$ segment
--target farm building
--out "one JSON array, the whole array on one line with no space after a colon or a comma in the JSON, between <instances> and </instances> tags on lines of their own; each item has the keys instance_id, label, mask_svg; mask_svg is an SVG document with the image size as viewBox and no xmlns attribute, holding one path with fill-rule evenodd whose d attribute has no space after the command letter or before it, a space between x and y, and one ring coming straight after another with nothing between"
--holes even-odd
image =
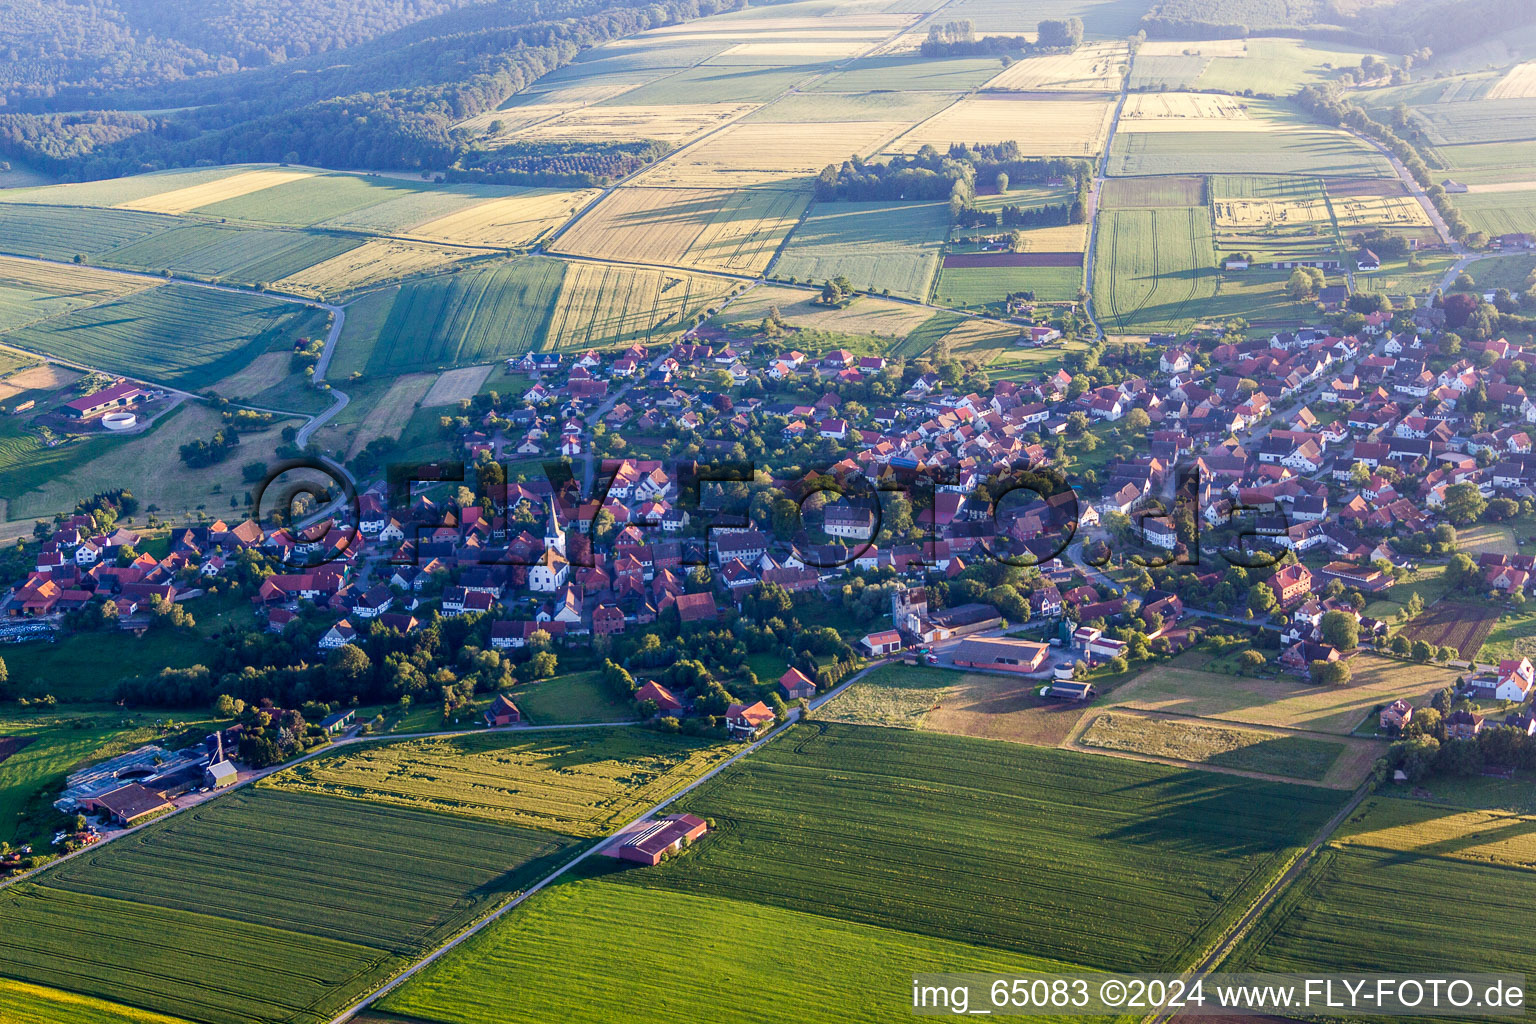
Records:
<instances>
[{"instance_id":1,"label":"farm building","mask_svg":"<svg viewBox=\"0 0 1536 1024\"><path fill-rule=\"evenodd\" d=\"M1027 641L1006 639L972 638L961 642L956 649L953 662L958 666L1009 672L1028 673L1039 671L1045 662L1049 651L1048 645Z\"/></svg>"},{"instance_id":2,"label":"farm building","mask_svg":"<svg viewBox=\"0 0 1536 1024\"><path fill-rule=\"evenodd\" d=\"M238 772L230 761L220 761L209 765L204 771L203 782L204 787L210 789L219 789L232 784L237 780Z\"/></svg>"},{"instance_id":3,"label":"farm building","mask_svg":"<svg viewBox=\"0 0 1536 1024\"><path fill-rule=\"evenodd\" d=\"M690 814L677 814L644 823L620 836L604 853L617 859L654 866L660 862L667 853L676 851L708 832L708 824L702 819Z\"/></svg>"},{"instance_id":4,"label":"farm building","mask_svg":"<svg viewBox=\"0 0 1536 1024\"><path fill-rule=\"evenodd\" d=\"M1325 580L1338 579L1347 586L1355 587L1367 593L1374 593L1385 589L1391 585L1392 580L1379 570L1369 566L1359 566L1344 562L1331 562L1321 568L1318 574Z\"/></svg>"},{"instance_id":5,"label":"farm building","mask_svg":"<svg viewBox=\"0 0 1536 1024\"><path fill-rule=\"evenodd\" d=\"M112 385L87 396L68 402L65 407L69 416L83 420L99 415L115 408L127 407L146 397L148 393L140 385L120 379Z\"/></svg>"},{"instance_id":6,"label":"farm building","mask_svg":"<svg viewBox=\"0 0 1536 1024\"><path fill-rule=\"evenodd\" d=\"M902 651L902 640L899 632L893 629L866 634L860 641L860 646L869 657L878 657Z\"/></svg>"},{"instance_id":7,"label":"farm building","mask_svg":"<svg viewBox=\"0 0 1536 1024\"><path fill-rule=\"evenodd\" d=\"M518 724L521 720L521 715L519 710L511 699L504 694L500 694L484 714L486 727L497 727Z\"/></svg>"},{"instance_id":8,"label":"farm building","mask_svg":"<svg viewBox=\"0 0 1536 1024\"><path fill-rule=\"evenodd\" d=\"M1085 701L1093 698L1098 693L1090 683L1074 681L1070 680L1058 680L1052 683L1044 693L1047 698L1058 700Z\"/></svg>"},{"instance_id":9,"label":"farm building","mask_svg":"<svg viewBox=\"0 0 1536 1024\"><path fill-rule=\"evenodd\" d=\"M655 702L660 713L669 715L683 709L683 703L668 690L653 680L649 681L635 693L635 701L640 702L650 700Z\"/></svg>"},{"instance_id":10,"label":"farm building","mask_svg":"<svg viewBox=\"0 0 1536 1024\"><path fill-rule=\"evenodd\" d=\"M328 715L320 724L328 733L334 735L343 731L352 725L355 719L355 713L352 709Z\"/></svg>"},{"instance_id":11,"label":"farm building","mask_svg":"<svg viewBox=\"0 0 1536 1024\"><path fill-rule=\"evenodd\" d=\"M814 697L816 692L816 684L797 669L791 668L777 681L787 700L809 699Z\"/></svg>"},{"instance_id":12,"label":"farm building","mask_svg":"<svg viewBox=\"0 0 1536 1024\"><path fill-rule=\"evenodd\" d=\"M140 823L163 812L171 810L174 806L162 793L137 783L130 783L91 799L88 809L104 813L117 824L127 827Z\"/></svg>"}]
</instances>

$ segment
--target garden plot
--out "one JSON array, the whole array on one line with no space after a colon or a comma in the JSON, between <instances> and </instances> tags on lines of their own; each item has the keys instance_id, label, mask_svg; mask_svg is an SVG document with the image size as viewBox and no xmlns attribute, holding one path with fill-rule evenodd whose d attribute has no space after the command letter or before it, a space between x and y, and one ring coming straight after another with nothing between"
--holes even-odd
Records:
<instances>
[{"instance_id":1,"label":"garden plot","mask_svg":"<svg viewBox=\"0 0 1536 1024\"><path fill-rule=\"evenodd\" d=\"M1018 142L1021 153L1030 156L1093 156L1103 149L1115 105L1109 96L1073 98L1000 93L981 93L970 95L904 134L889 147L892 152L909 154L929 144L942 153L955 143L991 145L1010 141Z\"/></svg>"}]
</instances>

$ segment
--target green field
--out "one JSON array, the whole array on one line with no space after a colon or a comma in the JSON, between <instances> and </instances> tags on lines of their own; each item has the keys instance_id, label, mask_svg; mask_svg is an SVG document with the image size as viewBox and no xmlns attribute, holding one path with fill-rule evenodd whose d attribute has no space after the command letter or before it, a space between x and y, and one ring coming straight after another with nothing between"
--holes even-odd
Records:
<instances>
[{"instance_id":1,"label":"green field","mask_svg":"<svg viewBox=\"0 0 1536 1024\"><path fill-rule=\"evenodd\" d=\"M1294 130L1270 132L1189 132L1167 131L1117 134L1112 144L1108 173L1115 176L1245 173L1253 172L1309 174L1348 177L1388 177L1393 173L1385 157L1356 139L1339 132Z\"/></svg>"},{"instance_id":2,"label":"green field","mask_svg":"<svg viewBox=\"0 0 1536 1024\"><path fill-rule=\"evenodd\" d=\"M408 809L260 788L233 793L104 846L0 895L0 916L10 939L0 953L0 973L19 980L65 989L210 1024L258 1021L324 1021L404 958L418 956L573 853L577 841L562 836Z\"/></svg>"},{"instance_id":3,"label":"green field","mask_svg":"<svg viewBox=\"0 0 1536 1024\"><path fill-rule=\"evenodd\" d=\"M902 341L891 349L890 354L895 357L914 358L930 350L946 335L960 325L966 322L967 318L957 313L942 311L935 313L907 335Z\"/></svg>"},{"instance_id":4,"label":"green field","mask_svg":"<svg viewBox=\"0 0 1536 1024\"><path fill-rule=\"evenodd\" d=\"M1475 102L1435 103L1412 107L1412 112L1431 143L1438 146L1536 139L1536 99L1481 99Z\"/></svg>"},{"instance_id":5,"label":"green field","mask_svg":"<svg viewBox=\"0 0 1536 1024\"><path fill-rule=\"evenodd\" d=\"M669 1024L681 1020L798 1024L808 1020L807 1006L817 1007L810 1019L862 1022L890 1021L910 999L910 976L937 968L997 971L1071 971L1070 966L977 946L717 896L671 893L591 878L546 890L381 1001L380 1009L417 1020L472 1024L546 1024L553 1021L622 1021L628 1024ZM672 970L655 954L658 949L686 951L693 970ZM785 959L794 960L793 998L785 998ZM731 999L720 1000L720 986L729 986Z\"/></svg>"},{"instance_id":6,"label":"green field","mask_svg":"<svg viewBox=\"0 0 1536 1024\"><path fill-rule=\"evenodd\" d=\"M820 724L799 730L734 765L676 806L716 821L720 832L692 854L634 878L651 886L760 903L1089 966L1152 970L1180 964L1338 804L1336 793L1071 753L912 731Z\"/></svg>"},{"instance_id":7,"label":"green field","mask_svg":"<svg viewBox=\"0 0 1536 1024\"><path fill-rule=\"evenodd\" d=\"M965 91L981 85L998 74L1001 69L996 58L964 58L926 59L914 55L902 54L858 58L846 63L844 69L818 78L806 88L807 92L929 91Z\"/></svg>"},{"instance_id":8,"label":"green field","mask_svg":"<svg viewBox=\"0 0 1536 1024\"><path fill-rule=\"evenodd\" d=\"M1207 313L1203 303L1215 294L1217 277L1209 211L1204 208L1159 208L1110 211L1100 214L1094 270L1095 307L1114 333L1137 333L1147 331L1182 330Z\"/></svg>"},{"instance_id":9,"label":"green field","mask_svg":"<svg viewBox=\"0 0 1536 1024\"><path fill-rule=\"evenodd\" d=\"M1435 180L1442 180L1446 176L1465 183L1523 182L1531 179L1531 168L1536 162L1536 140L1456 145L1437 147L1425 158L1438 160ZM1465 195L1452 195L1453 201L1469 198ZM1443 175L1439 169L1441 165L1446 169Z\"/></svg>"},{"instance_id":10,"label":"green field","mask_svg":"<svg viewBox=\"0 0 1536 1024\"><path fill-rule=\"evenodd\" d=\"M220 180L254 169L257 165L227 165L218 167L177 169L103 180L8 190L4 193L5 202L69 206L108 207L143 199L175 190Z\"/></svg>"},{"instance_id":11,"label":"green field","mask_svg":"<svg viewBox=\"0 0 1536 1024\"><path fill-rule=\"evenodd\" d=\"M178 220L164 215L122 210L12 205L0 203L0 252L71 262L77 255L93 257L177 226Z\"/></svg>"},{"instance_id":12,"label":"green field","mask_svg":"<svg viewBox=\"0 0 1536 1024\"><path fill-rule=\"evenodd\" d=\"M358 798L374 802L449 812L471 818L530 826L581 837L599 836L685 785L730 752L726 746L616 726L612 729L575 730L530 735L483 734L371 744L345 749L311 760L281 775L273 784L287 790Z\"/></svg>"},{"instance_id":13,"label":"green field","mask_svg":"<svg viewBox=\"0 0 1536 1024\"><path fill-rule=\"evenodd\" d=\"M360 238L312 232L249 229L207 224L187 224L105 252L95 257L99 263L151 270L167 269L180 274L221 278L240 283L261 284L276 281L359 246Z\"/></svg>"},{"instance_id":14,"label":"green field","mask_svg":"<svg viewBox=\"0 0 1536 1024\"><path fill-rule=\"evenodd\" d=\"M1126 753L1193 762L1222 768L1270 774L1311 781L1321 781L1346 749L1343 743L1279 733L1230 727L1179 719L1118 714L1099 714L1078 739L1082 745Z\"/></svg>"},{"instance_id":15,"label":"green field","mask_svg":"<svg viewBox=\"0 0 1536 1024\"><path fill-rule=\"evenodd\" d=\"M211 661L216 649L196 634L172 630L151 632L137 638L127 635L112 638L112 656L109 663L102 658L102 638L86 633L67 634L54 642L32 642L5 646L0 653L10 671L10 686L17 695L40 696L49 692L62 702L94 702L116 698L114 688L120 680L143 674L153 674L166 667L181 667ZM188 610L197 615L199 601L187 604Z\"/></svg>"},{"instance_id":16,"label":"green field","mask_svg":"<svg viewBox=\"0 0 1536 1024\"><path fill-rule=\"evenodd\" d=\"M153 382L189 388L203 387L247 364L259 353L297 339L308 320L301 305L260 295L220 291L191 285L169 284L26 327L7 336L7 343L104 370L140 376Z\"/></svg>"},{"instance_id":17,"label":"green field","mask_svg":"<svg viewBox=\"0 0 1536 1024\"><path fill-rule=\"evenodd\" d=\"M378 948L401 956L425 949L446 938L454 926L549 870L578 844L565 836L398 807L291 792L263 786L239 790L75 859L44 876L49 888L224 918Z\"/></svg>"},{"instance_id":18,"label":"green field","mask_svg":"<svg viewBox=\"0 0 1536 1024\"><path fill-rule=\"evenodd\" d=\"M1032 291L1039 301L1076 301L1083 286L1083 269L1079 267L998 267L994 268L947 268L941 271L934 300L937 304L962 308L980 309L989 305L1001 305L1010 293Z\"/></svg>"},{"instance_id":19,"label":"green field","mask_svg":"<svg viewBox=\"0 0 1536 1024\"><path fill-rule=\"evenodd\" d=\"M5 1021L9 1024L59 1024L66 1021L70 1024L184 1024L172 1018L131 1007L68 992L31 985L0 978L0 1001L5 1007Z\"/></svg>"},{"instance_id":20,"label":"green field","mask_svg":"<svg viewBox=\"0 0 1536 1024\"><path fill-rule=\"evenodd\" d=\"M1469 226L1493 236L1508 233L1525 233L1536 231L1536 191L1517 190L1506 192L1485 192L1452 196L1455 207L1461 211Z\"/></svg>"},{"instance_id":21,"label":"green field","mask_svg":"<svg viewBox=\"0 0 1536 1024\"><path fill-rule=\"evenodd\" d=\"M845 203L816 203L790 236L773 269L774 278L820 282L844 275L859 289L886 291L905 298L926 299L937 270L943 244L951 223L946 203Z\"/></svg>"},{"instance_id":22,"label":"green field","mask_svg":"<svg viewBox=\"0 0 1536 1024\"><path fill-rule=\"evenodd\" d=\"M1274 38L1251 38L1246 41L1247 55L1243 57L1213 57L1195 82L1194 89L1241 94L1248 90L1260 94L1288 96L1305 86L1337 80L1339 68L1358 67L1366 50L1298 39Z\"/></svg>"},{"instance_id":23,"label":"green field","mask_svg":"<svg viewBox=\"0 0 1536 1024\"><path fill-rule=\"evenodd\" d=\"M631 702L619 700L603 682L599 671L568 674L521 687L511 694L525 719L536 725L553 725L603 721L609 722L633 720L636 716Z\"/></svg>"},{"instance_id":24,"label":"green field","mask_svg":"<svg viewBox=\"0 0 1536 1024\"><path fill-rule=\"evenodd\" d=\"M1465 272L1473 278L1477 292L1496 290L1502 287L1516 293L1525 290L1527 279L1536 268L1536 254L1524 253L1515 253L1478 260L1468 265Z\"/></svg>"},{"instance_id":25,"label":"green field","mask_svg":"<svg viewBox=\"0 0 1536 1024\"><path fill-rule=\"evenodd\" d=\"M778 96L806 78L812 70L803 67L741 66L706 66L687 69L638 88L598 105L668 105L725 102L765 102Z\"/></svg>"},{"instance_id":26,"label":"green field","mask_svg":"<svg viewBox=\"0 0 1536 1024\"><path fill-rule=\"evenodd\" d=\"M1211 59L1194 53L1175 55L1138 55L1133 64L1129 84L1131 90L1180 90L1190 88L1205 70Z\"/></svg>"},{"instance_id":27,"label":"green field","mask_svg":"<svg viewBox=\"0 0 1536 1024\"><path fill-rule=\"evenodd\" d=\"M1527 905L1536 895L1536 873L1530 869L1533 819L1504 813L1477 815L1443 803L1377 797L1372 799L1288 892L1266 914L1229 961L1228 970L1386 972L1413 973L1463 971L1531 973L1536 967L1536 942L1521 929L1507 927L1508 908Z\"/></svg>"},{"instance_id":28,"label":"green field","mask_svg":"<svg viewBox=\"0 0 1536 1024\"><path fill-rule=\"evenodd\" d=\"M402 286L396 294L366 361L349 350L351 338L345 338L337 358L366 366L368 374L388 376L406 372L489 362L536 348L544 337L566 269L560 261L535 258L505 263L489 269L441 275Z\"/></svg>"},{"instance_id":29,"label":"green field","mask_svg":"<svg viewBox=\"0 0 1536 1024\"><path fill-rule=\"evenodd\" d=\"M433 185L392 178L365 177L352 174L334 173L305 177L197 208L194 212L199 216L251 222L305 227L354 214L368 207L435 189Z\"/></svg>"},{"instance_id":30,"label":"green field","mask_svg":"<svg viewBox=\"0 0 1536 1024\"><path fill-rule=\"evenodd\" d=\"M1203 205L1205 201L1205 179L1199 176L1164 176L1160 177L1114 178L1104 180L1099 198L1099 206L1103 210L1151 207L1190 207Z\"/></svg>"}]
</instances>

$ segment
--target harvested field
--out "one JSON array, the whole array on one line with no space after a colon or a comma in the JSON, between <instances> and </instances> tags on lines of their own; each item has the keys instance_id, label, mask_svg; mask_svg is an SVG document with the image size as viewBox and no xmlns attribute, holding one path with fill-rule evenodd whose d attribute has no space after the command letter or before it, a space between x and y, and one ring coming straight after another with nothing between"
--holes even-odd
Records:
<instances>
[{"instance_id":1,"label":"harvested field","mask_svg":"<svg viewBox=\"0 0 1536 1024\"><path fill-rule=\"evenodd\" d=\"M1200 671L1207 660L1202 654L1190 653L1146 671L1113 693L1112 704L1117 707L1340 735L1349 735L1376 707L1402 697L1417 705L1427 701L1432 693L1453 681L1456 674L1448 669L1405 663L1362 653L1349 660L1354 674L1350 685L1340 688L1318 686L1297 677L1250 678Z\"/></svg>"},{"instance_id":2,"label":"harvested field","mask_svg":"<svg viewBox=\"0 0 1536 1024\"><path fill-rule=\"evenodd\" d=\"M1057 253L1035 252L1000 252L996 253L950 253L945 255L943 262L944 268L976 267L1082 267L1084 255L1080 252Z\"/></svg>"},{"instance_id":3,"label":"harvested field","mask_svg":"<svg viewBox=\"0 0 1536 1024\"><path fill-rule=\"evenodd\" d=\"M563 224L600 193L596 190L551 190L540 189L485 201L409 229L409 235L427 240L500 247L516 247L525 245Z\"/></svg>"},{"instance_id":4,"label":"harvested field","mask_svg":"<svg viewBox=\"0 0 1536 1024\"><path fill-rule=\"evenodd\" d=\"M283 352L267 352L258 356L247 366L213 385L212 390L220 396L231 399L248 399L271 387L281 384L290 374L291 353Z\"/></svg>"},{"instance_id":5,"label":"harvested field","mask_svg":"<svg viewBox=\"0 0 1536 1024\"><path fill-rule=\"evenodd\" d=\"M354 458L371 442L385 436L398 439L411 416L435 382L433 374L420 373L402 375L394 380L386 392L359 423L346 458Z\"/></svg>"},{"instance_id":6,"label":"harvested field","mask_svg":"<svg viewBox=\"0 0 1536 1024\"><path fill-rule=\"evenodd\" d=\"M1206 203L1205 178L1198 176L1163 176L1161 177L1119 178L1106 179L1102 184L1098 202L1101 209L1116 209L1158 207L1195 207Z\"/></svg>"},{"instance_id":7,"label":"harvested field","mask_svg":"<svg viewBox=\"0 0 1536 1024\"><path fill-rule=\"evenodd\" d=\"M182 214L206 205L235 198L302 178L310 177L314 172L279 168L246 171L212 181L191 185L154 195L117 204L117 208L169 214Z\"/></svg>"},{"instance_id":8,"label":"harvested field","mask_svg":"<svg viewBox=\"0 0 1536 1024\"><path fill-rule=\"evenodd\" d=\"M129 295L155 285L153 280L78 265L53 265L0 256L0 287L20 289L81 303L92 303Z\"/></svg>"},{"instance_id":9,"label":"harvested field","mask_svg":"<svg viewBox=\"0 0 1536 1024\"><path fill-rule=\"evenodd\" d=\"M1124 43L1103 42L1084 44L1071 53L1029 57L1017 61L987 82L985 87L992 90L1111 92L1119 91L1128 61L1128 49Z\"/></svg>"},{"instance_id":10,"label":"harvested field","mask_svg":"<svg viewBox=\"0 0 1536 1024\"><path fill-rule=\"evenodd\" d=\"M1527 61L1513 67L1496 83L1489 89L1484 98L1489 100L1527 98L1536 97L1536 61Z\"/></svg>"},{"instance_id":11,"label":"harvested field","mask_svg":"<svg viewBox=\"0 0 1536 1024\"><path fill-rule=\"evenodd\" d=\"M1022 252L1046 252L1053 253L1075 251L1081 252L1086 248L1088 233L1088 225L1084 223L1025 229L1018 233L1022 240Z\"/></svg>"},{"instance_id":12,"label":"harvested field","mask_svg":"<svg viewBox=\"0 0 1536 1024\"><path fill-rule=\"evenodd\" d=\"M808 198L799 192L768 190L678 189L625 187L618 189L581 218L550 247L557 251L592 257L754 274L762 271L797 222Z\"/></svg>"},{"instance_id":13,"label":"harvested field","mask_svg":"<svg viewBox=\"0 0 1536 1024\"><path fill-rule=\"evenodd\" d=\"M345 253L277 281L274 286L278 290L319 297L342 295L366 285L385 283L442 269L471 255L470 251L396 239L371 239Z\"/></svg>"},{"instance_id":14,"label":"harvested field","mask_svg":"<svg viewBox=\"0 0 1536 1024\"><path fill-rule=\"evenodd\" d=\"M421 401L421 406L431 408L456 405L461 401L470 399L477 394L494 368L490 365L464 367L447 371L437 378Z\"/></svg>"},{"instance_id":15,"label":"harvested field","mask_svg":"<svg viewBox=\"0 0 1536 1024\"><path fill-rule=\"evenodd\" d=\"M1528 181L1497 182L1489 183L1475 183L1467 184L1467 190L1469 194L1536 191L1536 180Z\"/></svg>"},{"instance_id":16,"label":"harvested field","mask_svg":"<svg viewBox=\"0 0 1536 1024\"><path fill-rule=\"evenodd\" d=\"M853 154L868 158L907 127L903 122L858 121L850 122L811 122L799 124L750 122L736 124L659 162L635 179L637 187L740 188L769 185L808 189L811 179L830 163L843 161Z\"/></svg>"},{"instance_id":17,"label":"harvested field","mask_svg":"<svg viewBox=\"0 0 1536 1024\"><path fill-rule=\"evenodd\" d=\"M1264 730L1214 725L1184 719L1116 713L1098 713L1077 740L1080 745L1123 753L1315 782L1324 781L1346 750L1345 743ZM1357 778L1345 782L1358 785Z\"/></svg>"},{"instance_id":18,"label":"harvested field","mask_svg":"<svg viewBox=\"0 0 1536 1024\"><path fill-rule=\"evenodd\" d=\"M1004 93L980 93L968 96L905 133L889 147L890 152L910 154L929 144L942 153L953 143L992 144L1015 141L1025 156L1090 156L1102 151L1115 105L1110 95L1072 98Z\"/></svg>"},{"instance_id":19,"label":"harvested field","mask_svg":"<svg viewBox=\"0 0 1536 1024\"><path fill-rule=\"evenodd\" d=\"M1253 101L1239 97L1199 93L1135 93L1128 97L1117 126L1117 132L1216 131L1271 131L1277 126L1270 120L1250 117L1249 106Z\"/></svg>"},{"instance_id":20,"label":"harvested field","mask_svg":"<svg viewBox=\"0 0 1536 1024\"><path fill-rule=\"evenodd\" d=\"M81 372L51 363L45 363L18 371L0 379L0 402L8 401L18 395L33 391L56 391L69 386L84 376Z\"/></svg>"},{"instance_id":21,"label":"harvested field","mask_svg":"<svg viewBox=\"0 0 1536 1024\"><path fill-rule=\"evenodd\" d=\"M755 108L755 104L721 102L690 105L643 106L597 106L572 108L570 104L529 105L507 110L488 111L455 127L478 133L477 144L498 145L513 141L575 140L596 141L653 139L677 146Z\"/></svg>"},{"instance_id":22,"label":"harvested field","mask_svg":"<svg viewBox=\"0 0 1536 1024\"><path fill-rule=\"evenodd\" d=\"M1038 681L991 674L967 673L962 675L945 696L943 702L924 719L923 727L929 730L957 735L1042 746L1058 746L1067 739L1086 711L1085 704L1042 699L1036 693Z\"/></svg>"},{"instance_id":23,"label":"harvested field","mask_svg":"<svg viewBox=\"0 0 1536 1024\"><path fill-rule=\"evenodd\" d=\"M1488 604L1469 604L1440 600L1406 625L1402 632L1410 641L1423 640L1435 647L1448 646L1456 649L1461 659L1472 660L1487 640L1500 616L1499 608Z\"/></svg>"},{"instance_id":24,"label":"harvested field","mask_svg":"<svg viewBox=\"0 0 1536 1024\"><path fill-rule=\"evenodd\" d=\"M604 836L612 827L675 791L733 751L730 746L615 727L522 735L473 734L457 737L385 742L336 751L296 766L264 783L286 790L342 796L373 803L429 809L468 818L530 826L579 837Z\"/></svg>"},{"instance_id":25,"label":"harvested field","mask_svg":"<svg viewBox=\"0 0 1536 1024\"><path fill-rule=\"evenodd\" d=\"M567 268L550 317L543 348L553 350L584 350L588 348L613 348L632 344L651 345L677 337L693 317L724 296L728 285L724 280L691 273L615 265L572 263Z\"/></svg>"},{"instance_id":26,"label":"harvested field","mask_svg":"<svg viewBox=\"0 0 1536 1024\"><path fill-rule=\"evenodd\" d=\"M955 358L973 360L984 365L996 359L1003 351L1016 345L1020 330L1018 325L969 317L942 337L939 342L939 349Z\"/></svg>"},{"instance_id":27,"label":"harvested field","mask_svg":"<svg viewBox=\"0 0 1536 1024\"><path fill-rule=\"evenodd\" d=\"M1310 227L1330 222L1329 206L1326 200L1320 198L1308 201L1290 201L1259 199L1240 199L1218 200L1213 203L1216 224L1218 228L1250 229L1304 225Z\"/></svg>"},{"instance_id":28,"label":"harvested field","mask_svg":"<svg viewBox=\"0 0 1536 1024\"><path fill-rule=\"evenodd\" d=\"M1429 227L1431 222L1422 204L1416 199L1404 196L1390 197L1331 198L1330 204L1340 230L1376 228L1410 228Z\"/></svg>"}]
</instances>

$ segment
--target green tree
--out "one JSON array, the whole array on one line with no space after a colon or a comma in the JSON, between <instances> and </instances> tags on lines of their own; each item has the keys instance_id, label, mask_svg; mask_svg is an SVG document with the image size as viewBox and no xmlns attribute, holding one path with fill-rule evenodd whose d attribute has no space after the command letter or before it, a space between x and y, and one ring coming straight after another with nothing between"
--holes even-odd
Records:
<instances>
[{"instance_id":1,"label":"green tree","mask_svg":"<svg viewBox=\"0 0 1536 1024\"><path fill-rule=\"evenodd\" d=\"M1444 512L1448 519L1457 526L1467 526L1476 521L1483 513L1486 507L1486 502L1475 483L1465 482L1451 485L1445 489Z\"/></svg>"},{"instance_id":2,"label":"green tree","mask_svg":"<svg viewBox=\"0 0 1536 1024\"><path fill-rule=\"evenodd\" d=\"M1331 611L1324 614L1319 621L1319 630L1325 642L1343 651L1353 650L1358 644L1359 632L1358 622L1353 615L1342 611Z\"/></svg>"},{"instance_id":3,"label":"green tree","mask_svg":"<svg viewBox=\"0 0 1536 1024\"><path fill-rule=\"evenodd\" d=\"M1346 685L1351 681L1352 673L1347 662L1340 660L1330 662L1316 659L1309 664L1309 674L1313 681L1321 685L1326 685L1338 687Z\"/></svg>"}]
</instances>

